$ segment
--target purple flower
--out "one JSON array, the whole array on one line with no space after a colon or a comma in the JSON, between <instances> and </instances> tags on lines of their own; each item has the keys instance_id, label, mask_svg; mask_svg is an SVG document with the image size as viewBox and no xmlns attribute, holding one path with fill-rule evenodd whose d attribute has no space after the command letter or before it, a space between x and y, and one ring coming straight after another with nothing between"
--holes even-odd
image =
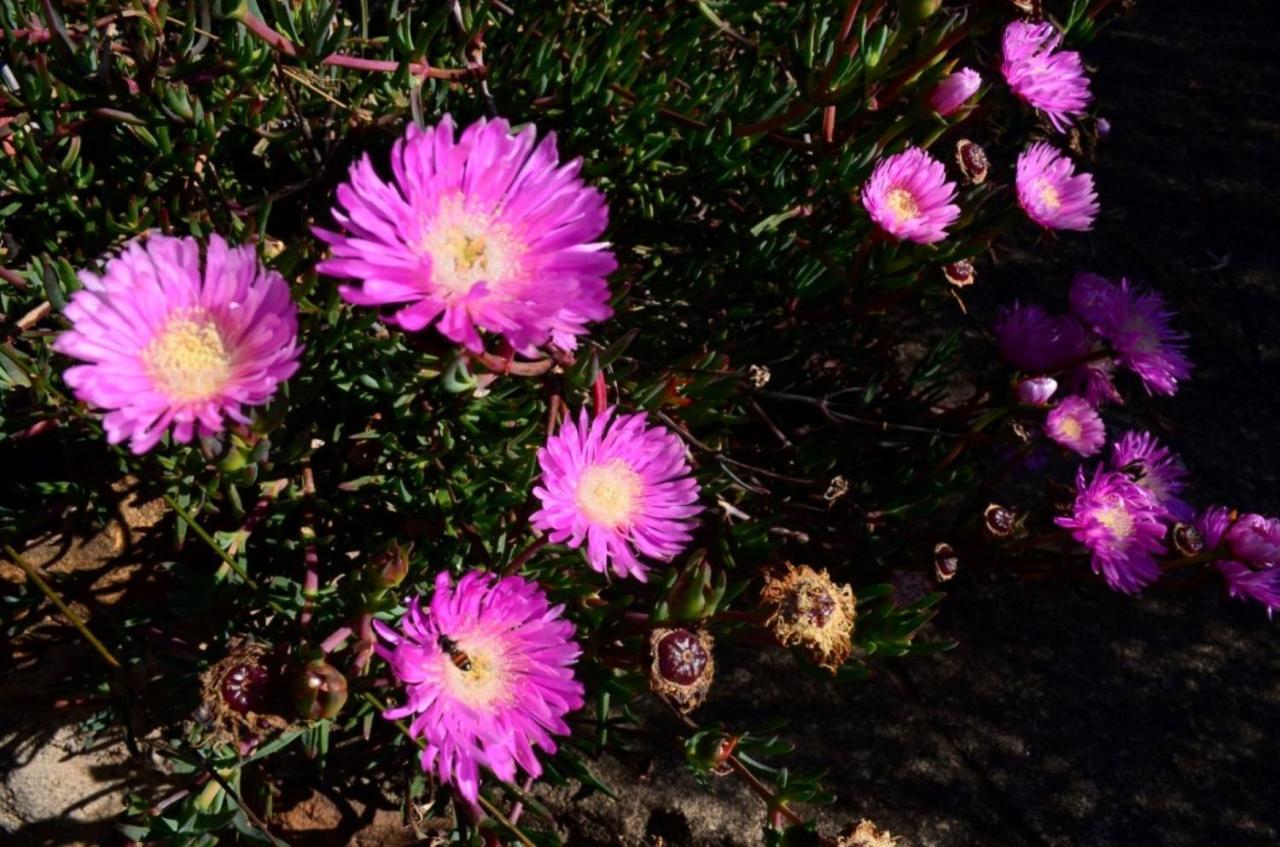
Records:
<instances>
[{"instance_id":1,"label":"purple flower","mask_svg":"<svg viewBox=\"0 0 1280 847\"><path fill-rule=\"evenodd\" d=\"M1165 528L1160 518L1163 513L1147 492L1124 474L1099 467L1088 480L1082 467L1077 476L1077 493L1071 516L1055 518L1058 525L1071 530L1073 538L1091 550L1092 570L1102 576L1113 589L1127 593L1134 593L1156 581L1161 572L1153 555L1165 551L1163 540Z\"/></svg>"},{"instance_id":2,"label":"purple flower","mask_svg":"<svg viewBox=\"0 0 1280 847\"><path fill-rule=\"evenodd\" d=\"M1123 400L1114 383L1115 362L1111 357L1091 359L1072 368L1064 375L1064 382L1070 392L1078 394L1083 397L1092 405L1099 407L1108 402L1123 405Z\"/></svg>"},{"instance_id":3,"label":"purple flower","mask_svg":"<svg viewBox=\"0 0 1280 847\"><path fill-rule=\"evenodd\" d=\"M1079 52L1056 50L1063 38L1050 23L1035 24L1020 21L1011 23L1004 30L1002 72L1014 93L1031 106L1044 112L1057 132L1065 132L1071 118L1081 116L1092 97Z\"/></svg>"},{"instance_id":4,"label":"purple flower","mask_svg":"<svg viewBox=\"0 0 1280 847\"><path fill-rule=\"evenodd\" d=\"M1000 311L993 327L1001 357L1020 370L1031 373L1056 370L1087 354L1089 349L1088 333L1072 318L1052 315L1038 305L1022 305L1016 302Z\"/></svg>"},{"instance_id":5,"label":"purple flower","mask_svg":"<svg viewBox=\"0 0 1280 847\"><path fill-rule=\"evenodd\" d=\"M1015 395L1020 403L1032 406L1045 406L1058 390L1058 382L1051 377L1034 377L1022 380L1015 386Z\"/></svg>"},{"instance_id":6,"label":"purple flower","mask_svg":"<svg viewBox=\"0 0 1280 847\"><path fill-rule=\"evenodd\" d=\"M1087 173L1076 174L1071 160L1061 154L1051 145L1042 142L1031 145L1019 156L1016 168L1016 188L1019 203L1030 219L1048 229L1084 231L1091 229L1099 208L1092 175Z\"/></svg>"},{"instance_id":7,"label":"purple flower","mask_svg":"<svg viewBox=\"0 0 1280 847\"><path fill-rule=\"evenodd\" d=\"M1127 474L1133 481L1150 492L1155 501L1176 520L1186 522L1192 520L1193 510L1179 495L1184 490L1187 472L1178 457L1166 448L1149 432L1128 431L1113 445L1110 462L1112 469Z\"/></svg>"},{"instance_id":8,"label":"purple flower","mask_svg":"<svg viewBox=\"0 0 1280 847\"><path fill-rule=\"evenodd\" d=\"M524 354L554 338L556 345L573 348L586 323L609 317L607 276L617 265L607 243L596 241L606 228L608 213L603 196L579 179L580 159L561 166L553 133L537 142L533 125L512 136L506 120L478 120L456 138L453 120L446 114L435 127L410 126L392 149L392 183L381 181L367 155L351 168L348 181L339 187L333 215L344 231L314 230L332 249L333 256L317 265L320 272L361 282L340 287L341 296L358 306L398 306L389 319L407 331L418 331L433 323L448 338L476 352L484 348L478 329L500 334Z\"/></svg>"},{"instance_id":9,"label":"purple flower","mask_svg":"<svg viewBox=\"0 0 1280 847\"><path fill-rule=\"evenodd\" d=\"M1102 448L1106 441L1105 428L1095 408L1083 398L1069 395L1047 414L1045 422L1045 434L1059 445L1085 457L1097 454Z\"/></svg>"},{"instance_id":10,"label":"purple flower","mask_svg":"<svg viewBox=\"0 0 1280 847\"><path fill-rule=\"evenodd\" d=\"M1239 517L1225 533L1225 539L1234 556L1245 561L1269 565L1280 564L1280 520L1269 518L1253 513L1248 513Z\"/></svg>"},{"instance_id":11,"label":"purple flower","mask_svg":"<svg viewBox=\"0 0 1280 847\"><path fill-rule=\"evenodd\" d=\"M568 421L538 453L542 484L533 489L542 506L531 518L532 525L549 534L550 541L580 548L585 541L587 561L594 570L605 574L610 566L617 575L647 579L647 567L638 560L636 553L667 561L682 551L693 535L699 488L686 459L684 445L677 436L662 427L648 427L645 414L617 415L612 407L592 420L584 409L576 424Z\"/></svg>"},{"instance_id":12,"label":"purple flower","mask_svg":"<svg viewBox=\"0 0 1280 847\"><path fill-rule=\"evenodd\" d=\"M1110 343L1121 366L1137 374L1148 392L1171 395L1176 392L1178 382L1190 376L1193 367L1184 352L1186 336L1171 327L1173 315L1160 294L1133 286L1123 278L1109 295L1103 294L1097 306L1095 331Z\"/></svg>"},{"instance_id":13,"label":"purple flower","mask_svg":"<svg viewBox=\"0 0 1280 847\"><path fill-rule=\"evenodd\" d=\"M981 76L975 71L969 68L964 68L942 79L930 94L929 103L932 109L944 118L954 113L968 101L977 91L981 85Z\"/></svg>"},{"instance_id":14,"label":"purple flower","mask_svg":"<svg viewBox=\"0 0 1280 847\"><path fill-rule=\"evenodd\" d=\"M262 268L252 247L229 248L218 235L210 238L202 266L200 244L194 239L155 235L128 243L119 256L109 260L102 276L85 271L79 275L85 288L74 295L65 312L73 327L58 337L54 349L86 363L65 370L64 379L80 401L108 410L102 421L110 444L128 439L134 453L148 452L172 426L174 440L181 442L222 432L226 417L244 424L250 422L242 407L264 405L298 368L297 318L286 281L277 273Z\"/></svg>"},{"instance_id":15,"label":"purple flower","mask_svg":"<svg viewBox=\"0 0 1280 847\"><path fill-rule=\"evenodd\" d=\"M1254 600L1265 607L1270 618L1280 606L1280 564L1254 560L1255 568L1241 561L1220 560L1213 563L1224 579L1229 596L1238 599ZM1217 505L1202 511L1195 519L1195 526L1204 541L1205 549L1211 551L1219 547L1230 532L1234 529L1231 510ZM1264 552L1269 545L1265 543L1256 548L1250 541L1244 540L1241 547L1251 553ZM1242 536L1254 533L1259 523L1267 520L1255 515L1245 515L1261 521L1249 521L1255 526L1241 531Z\"/></svg>"},{"instance_id":16,"label":"purple flower","mask_svg":"<svg viewBox=\"0 0 1280 847\"><path fill-rule=\"evenodd\" d=\"M862 188L862 202L873 221L893 237L929 245L947 238L946 228L960 216L960 208L953 203L956 196L956 184L947 181L944 165L919 148L912 147L881 160Z\"/></svg>"},{"instance_id":17,"label":"purple flower","mask_svg":"<svg viewBox=\"0 0 1280 847\"><path fill-rule=\"evenodd\" d=\"M1069 307L1072 314L1086 326L1092 328L1099 327L1105 318L1118 289L1115 283L1095 274L1083 272L1074 275L1068 296Z\"/></svg>"},{"instance_id":18,"label":"purple flower","mask_svg":"<svg viewBox=\"0 0 1280 847\"><path fill-rule=\"evenodd\" d=\"M563 619L563 606L552 607L538 585L518 576L500 577L472 570L454 586L448 573L438 575L428 611L423 611L421 597L411 598L397 629L375 620L375 630L390 646L375 647L407 694L405 704L385 711L386 719L411 718L410 735L426 740L420 759L423 770L456 787L463 797L475 804L479 793L479 767L487 767L499 780L514 782L518 766L534 778L542 773L534 748L553 754L557 747L552 736L571 732L563 716L583 705L583 686L574 678L572 666L580 654L571 623Z\"/></svg>"}]
</instances>

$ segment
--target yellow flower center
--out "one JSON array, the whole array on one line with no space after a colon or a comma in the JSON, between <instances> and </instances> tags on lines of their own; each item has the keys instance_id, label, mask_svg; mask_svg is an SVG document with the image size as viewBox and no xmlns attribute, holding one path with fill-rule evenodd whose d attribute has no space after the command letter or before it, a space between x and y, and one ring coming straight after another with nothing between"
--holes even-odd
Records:
<instances>
[{"instance_id":1,"label":"yellow flower center","mask_svg":"<svg viewBox=\"0 0 1280 847\"><path fill-rule=\"evenodd\" d=\"M142 360L145 371L161 391L175 402L190 402L203 400L215 395L224 387L231 373L232 361L223 338L213 318L204 309L196 308L175 313L142 351Z\"/></svg>"},{"instance_id":2,"label":"yellow flower center","mask_svg":"<svg viewBox=\"0 0 1280 847\"><path fill-rule=\"evenodd\" d=\"M465 671L447 653L441 657L444 664L444 688L451 697L473 708L488 708L508 701L512 692L510 671L499 650L494 649L494 645L483 645L468 649L459 643L458 648L464 652L469 668Z\"/></svg>"},{"instance_id":3,"label":"yellow flower center","mask_svg":"<svg viewBox=\"0 0 1280 847\"><path fill-rule=\"evenodd\" d=\"M1057 188L1042 178L1037 184L1037 189L1041 203L1048 209L1052 211L1058 210L1061 206L1061 199Z\"/></svg>"},{"instance_id":4,"label":"yellow flower center","mask_svg":"<svg viewBox=\"0 0 1280 847\"><path fill-rule=\"evenodd\" d=\"M1127 509L1121 504L1117 503L1101 510L1097 515L1097 519L1110 531L1113 537L1118 540L1126 538L1133 532L1133 521Z\"/></svg>"},{"instance_id":5,"label":"yellow flower center","mask_svg":"<svg viewBox=\"0 0 1280 847\"><path fill-rule=\"evenodd\" d=\"M903 188L893 188L886 197L886 203L897 223L901 223L919 216L919 206L912 193Z\"/></svg>"},{"instance_id":6,"label":"yellow flower center","mask_svg":"<svg viewBox=\"0 0 1280 847\"><path fill-rule=\"evenodd\" d=\"M629 523L635 512L643 491L643 479L623 460L615 460L610 462L591 466L581 475L577 490L577 504L584 514L594 523L613 528Z\"/></svg>"},{"instance_id":7,"label":"yellow flower center","mask_svg":"<svg viewBox=\"0 0 1280 847\"><path fill-rule=\"evenodd\" d=\"M1077 439L1081 437L1082 433L1082 427L1080 423L1076 418L1068 416L1063 419L1059 422L1059 429L1061 434L1065 437L1071 439Z\"/></svg>"},{"instance_id":8,"label":"yellow flower center","mask_svg":"<svg viewBox=\"0 0 1280 847\"><path fill-rule=\"evenodd\" d=\"M516 270L522 248L506 226L494 223L490 216L466 210L460 198L450 198L441 202L439 211L416 246L418 251L432 258L432 283L440 289L440 294L447 300L459 299L480 282L499 283Z\"/></svg>"}]
</instances>

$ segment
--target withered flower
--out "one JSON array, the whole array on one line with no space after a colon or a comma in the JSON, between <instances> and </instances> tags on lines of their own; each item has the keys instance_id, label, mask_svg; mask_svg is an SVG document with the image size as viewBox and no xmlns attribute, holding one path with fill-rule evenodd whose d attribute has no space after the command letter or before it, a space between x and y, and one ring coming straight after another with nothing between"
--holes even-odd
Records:
<instances>
[{"instance_id":1,"label":"withered flower","mask_svg":"<svg viewBox=\"0 0 1280 847\"><path fill-rule=\"evenodd\" d=\"M787 562L784 573L775 572L768 577L761 593L762 604L773 611L765 623L782 645L802 647L815 663L834 673L852 652L852 637L856 616L856 599L851 586L834 583L826 571L816 571L805 564L798 567Z\"/></svg>"}]
</instances>

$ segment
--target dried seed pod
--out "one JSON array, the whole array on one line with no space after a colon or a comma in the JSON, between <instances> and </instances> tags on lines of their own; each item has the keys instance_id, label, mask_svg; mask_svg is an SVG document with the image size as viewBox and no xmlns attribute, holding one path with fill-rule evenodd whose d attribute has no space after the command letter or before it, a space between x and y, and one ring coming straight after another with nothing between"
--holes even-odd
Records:
<instances>
[{"instance_id":1,"label":"dried seed pod","mask_svg":"<svg viewBox=\"0 0 1280 847\"><path fill-rule=\"evenodd\" d=\"M650 633L650 646L651 662L649 676L651 690L683 714L695 709L705 700L713 681L715 668L713 654L714 641L709 633L681 628L677 629L657 628Z\"/></svg>"},{"instance_id":2,"label":"dried seed pod","mask_svg":"<svg viewBox=\"0 0 1280 847\"><path fill-rule=\"evenodd\" d=\"M1205 545L1204 539L1198 530L1192 525L1185 523L1176 523L1172 528L1170 535L1173 545L1178 552L1185 556L1191 556L1203 552Z\"/></svg>"},{"instance_id":3,"label":"dried seed pod","mask_svg":"<svg viewBox=\"0 0 1280 847\"><path fill-rule=\"evenodd\" d=\"M934 562L936 579L941 582L946 582L952 579L958 570L959 564L959 559L955 551L948 543L938 543L934 549Z\"/></svg>"},{"instance_id":4,"label":"dried seed pod","mask_svg":"<svg viewBox=\"0 0 1280 847\"><path fill-rule=\"evenodd\" d=\"M944 266L943 271L945 277L950 284L958 288L968 287L976 281L976 270L972 262L965 260L960 260Z\"/></svg>"},{"instance_id":5,"label":"dried seed pod","mask_svg":"<svg viewBox=\"0 0 1280 847\"><path fill-rule=\"evenodd\" d=\"M960 139L955 145L955 160L965 180L972 185L979 185L986 181L989 171L990 164L984 149L978 144L967 139Z\"/></svg>"},{"instance_id":6,"label":"dried seed pod","mask_svg":"<svg viewBox=\"0 0 1280 847\"><path fill-rule=\"evenodd\" d=\"M852 652L852 637L856 616L856 600L851 586L834 583L825 570L819 572L805 565L795 566L786 562L785 571L769 575L760 595L762 604L773 611L765 623L782 645L802 647L815 663L834 673Z\"/></svg>"},{"instance_id":7,"label":"dried seed pod","mask_svg":"<svg viewBox=\"0 0 1280 847\"><path fill-rule=\"evenodd\" d=\"M984 512L984 529L991 538L1004 539L1015 535L1020 528L1021 518L1015 510L997 504L991 503Z\"/></svg>"},{"instance_id":8,"label":"dried seed pod","mask_svg":"<svg viewBox=\"0 0 1280 847\"><path fill-rule=\"evenodd\" d=\"M211 725L216 739L223 742L239 741L245 738L255 738L287 727L290 723L283 715L281 684L283 673L281 660L263 645L244 640L232 641L228 655L207 669L202 676L202 702L198 715Z\"/></svg>"}]
</instances>

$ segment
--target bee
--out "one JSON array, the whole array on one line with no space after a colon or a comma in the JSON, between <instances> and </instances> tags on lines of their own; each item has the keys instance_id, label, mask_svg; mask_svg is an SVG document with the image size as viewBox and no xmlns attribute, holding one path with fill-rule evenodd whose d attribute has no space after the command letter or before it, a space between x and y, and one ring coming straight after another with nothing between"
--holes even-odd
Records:
<instances>
[{"instance_id":1,"label":"bee","mask_svg":"<svg viewBox=\"0 0 1280 847\"><path fill-rule=\"evenodd\" d=\"M1128 476L1136 483L1141 483L1146 475L1146 465L1141 459L1130 462L1121 468L1121 472Z\"/></svg>"},{"instance_id":2,"label":"bee","mask_svg":"<svg viewBox=\"0 0 1280 847\"><path fill-rule=\"evenodd\" d=\"M442 634L439 637L437 642L440 649L448 655L453 665L461 671L468 672L472 669L472 664L468 655L458 647L457 643L447 636Z\"/></svg>"}]
</instances>

